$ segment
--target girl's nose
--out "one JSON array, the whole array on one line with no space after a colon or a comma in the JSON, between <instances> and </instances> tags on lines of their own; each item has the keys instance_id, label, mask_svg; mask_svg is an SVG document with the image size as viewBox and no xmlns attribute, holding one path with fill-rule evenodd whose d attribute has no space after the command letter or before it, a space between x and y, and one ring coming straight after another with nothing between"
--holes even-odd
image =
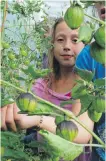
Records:
<instances>
[{"instance_id":1,"label":"girl's nose","mask_svg":"<svg viewBox=\"0 0 106 161\"><path fill-rule=\"evenodd\" d=\"M64 50L66 51L70 51L71 49L71 43L68 39L64 44Z\"/></svg>"}]
</instances>

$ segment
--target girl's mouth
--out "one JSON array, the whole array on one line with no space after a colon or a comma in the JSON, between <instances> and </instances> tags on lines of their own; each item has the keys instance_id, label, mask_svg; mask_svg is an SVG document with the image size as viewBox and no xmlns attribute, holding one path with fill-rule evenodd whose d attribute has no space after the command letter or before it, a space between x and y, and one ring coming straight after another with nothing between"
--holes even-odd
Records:
<instances>
[{"instance_id":1,"label":"girl's mouth","mask_svg":"<svg viewBox=\"0 0 106 161\"><path fill-rule=\"evenodd\" d=\"M71 55L60 55L65 59L69 59L75 56Z\"/></svg>"}]
</instances>

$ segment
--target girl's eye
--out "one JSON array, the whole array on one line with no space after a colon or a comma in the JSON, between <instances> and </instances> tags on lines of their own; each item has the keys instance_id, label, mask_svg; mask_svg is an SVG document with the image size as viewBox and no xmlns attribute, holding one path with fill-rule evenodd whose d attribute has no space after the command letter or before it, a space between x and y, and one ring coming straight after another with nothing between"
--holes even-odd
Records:
<instances>
[{"instance_id":1,"label":"girl's eye","mask_svg":"<svg viewBox=\"0 0 106 161\"><path fill-rule=\"evenodd\" d=\"M76 43L78 39L73 39L72 42Z\"/></svg>"},{"instance_id":2,"label":"girl's eye","mask_svg":"<svg viewBox=\"0 0 106 161\"><path fill-rule=\"evenodd\" d=\"M64 40L61 38L56 41L61 42Z\"/></svg>"}]
</instances>

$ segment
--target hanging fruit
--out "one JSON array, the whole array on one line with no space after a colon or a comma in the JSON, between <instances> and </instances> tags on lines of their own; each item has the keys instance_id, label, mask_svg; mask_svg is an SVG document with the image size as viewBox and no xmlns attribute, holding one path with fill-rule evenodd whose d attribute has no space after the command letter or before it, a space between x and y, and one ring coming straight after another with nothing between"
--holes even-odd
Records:
<instances>
[{"instance_id":1,"label":"hanging fruit","mask_svg":"<svg viewBox=\"0 0 106 161\"><path fill-rule=\"evenodd\" d=\"M105 63L105 49L100 47L96 42L93 42L91 45L90 52L91 56L98 62L104 65Z\"/></svg>"},{"instance_id":2,"label":"hanging fruit","mask_svg":"<svg viewBox=\"0 0 106 161\"><path fill-rule=\"evenodd\" d=\"M61 122L57 125L56 134L65 139L69 141L73 141L75 137L76 137L78 133L78 129L75 123L71 121L65 121L67 120Z\"/></svg>"},{"instance_id":3,"label":"hanging fruit","mask_svg":"<svg viewBox=\"0 0 106 161\"><path fill-rule=\"evenodd\" d=\"M21 111L23 111L34 112L36 108L37 103L33 95L29 93L24 93L20 94L18 98L16 100L17 105Z\"/></svg>"},{"instance_id":4,"label":"hanging fruit","mask_svg":"<svg viewBox=\"0 0 106 161\"><path fill-rule=\"evenodd\" d=\"M76 4L74 7L74 5L68 8L64 16L64 19L67 24L71 29L75 29L79 28L82 23L84 19L84 13L83 9L80 5Z\"/></svg>"},{"instance_id":5,"label":"hanging fruit","mask_svg":"<svg viewBox=\"0 0 106 161\"><path fill-rule=\"evenodd\" d=\"M94 36L95 40L98 45L100 45L100 47L105 48L106 44L105 39L106 31L105 30L105 26L101 26L95 33Z\"/></svg>"}]
</instances>

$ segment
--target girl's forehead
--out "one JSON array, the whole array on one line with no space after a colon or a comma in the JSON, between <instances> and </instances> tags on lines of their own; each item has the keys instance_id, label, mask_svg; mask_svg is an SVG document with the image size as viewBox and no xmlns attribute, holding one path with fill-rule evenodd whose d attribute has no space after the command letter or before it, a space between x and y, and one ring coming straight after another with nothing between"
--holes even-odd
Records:
<instances>
[{"instance_id":1,"label":"girl's forehead","mask_svg":"<svg viewBox=\"0 0 106 161\"><path fill-rule=\"evenodd\" d=\"M57 25L55 32L55 35L67 34L71 34L69 35L74 34L78 34L78 29L74 30L70 29L64 20L62 23L61 21L61 23Z\"/></svg>"}]
</instances>

